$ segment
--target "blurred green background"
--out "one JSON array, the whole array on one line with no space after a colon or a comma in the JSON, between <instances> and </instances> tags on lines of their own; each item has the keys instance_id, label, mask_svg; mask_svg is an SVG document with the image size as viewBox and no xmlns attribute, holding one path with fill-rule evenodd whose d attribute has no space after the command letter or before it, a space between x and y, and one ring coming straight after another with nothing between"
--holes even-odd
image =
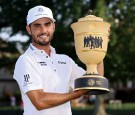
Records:
<instances>
[{"instance_id":1,"label":"blurred green background","mask_svg":"<svg viewBox=\"0 0 135 115\"><path fill-rule=\"evenodd\" d=\"M92 15L95 15L103 18L103 19L111 24L110 36L109 40L108 49L106 56L104 60L105 72L105 77L109 80L110 86L110 93L106 95L96 97L94 103L90 102L91 96L88 97L86 104L90 106L94 106L92 109L95 115L103 115L107 114L109 105L113 106L112 107L116 105L116 110L120 101L122 109L122 106L127 103L131 103L131 108L135 102L135 70L134 72L135 64L135 35L134 37L135 29L135 14L134 16L135 8L135 0L33 0L0 0L0 108L12 106L11 101L15 99L15 104L17 107L21 105L21 99L19 89L17 84L12 77L15 64L18 57L26 50L30 43L31 39L26 32L25 28L26 24L26 19L27 11L32 7L39 5L43 5L48 7L52 9L54 16L56 20L56 29L54 37L52 42L52 46L56 48L57 53L67 54L68 55L75 60L76 63L86 69L85 64L81 63L77 56L75 52L74 43L73 32L70 27L71 23L76 22L80 18L86 15L87 11L92 8L93 12ZM117 115L117 113L110 112L109 115ZM123 115L127 112L121 113L119 111L118 115ZM133 112L129 115L135 115L135 112ZM105 112L100 114L100 110ZM135 107L131 109L135 111ZM103 106L105 102L106 106ZM82 114L85 115L85 112Z\"/></svg>"}]
</instances>

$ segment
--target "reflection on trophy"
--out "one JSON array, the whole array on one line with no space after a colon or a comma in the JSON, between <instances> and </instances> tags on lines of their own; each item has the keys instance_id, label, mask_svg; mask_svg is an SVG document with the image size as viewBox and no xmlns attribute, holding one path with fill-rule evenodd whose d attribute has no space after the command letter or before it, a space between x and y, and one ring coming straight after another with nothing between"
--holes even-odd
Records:
<instances>
[{"instance_id":1,"label":"reflection on trophy","mask_svg":"<svg viewBox=\"0 0 135 115\"><path fill-rule=\"evenodd\" d=\"M74 33L74 37L76 53L79 59L85 64L87 69L87 73L79 78L75 80L75 90L86 89L90 89L89 93L88 94L92 95L96 95L108 93L109 91L109 89L108 80L104 77L98 74L97 69L97 65L102 62L106 54L109 38L110 23L103 21L103 19L99 17L97 17L93 15L88 15L84 17L78 19L78 22L71 24L71 28L72 28Z\"/></svg>"}]
</instances>

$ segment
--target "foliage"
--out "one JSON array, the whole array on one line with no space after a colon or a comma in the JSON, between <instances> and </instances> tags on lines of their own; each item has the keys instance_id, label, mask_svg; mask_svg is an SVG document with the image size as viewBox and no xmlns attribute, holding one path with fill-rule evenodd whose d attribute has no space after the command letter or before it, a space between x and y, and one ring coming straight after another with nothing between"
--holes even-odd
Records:
<instances>
[{"instance_id":1,"label":"foliage","mask_svg":"<svg viewBox=\"0 0 135 115\"><path fill-rule=\"evenodd\" d=\"M18 59L19 54L20 54L16 47L15 43L13 42L9 42L9 43L1 39L0 40L0 68L5 67L5 66L11 70L12 70L14 66L14 62L15 64L17 57Z\"/></svg>"},{"instance_id":2,"label":"foliage","mask_svg":"<svg viewBox=\"0 0 135 115\"><path fill-rule=\"evenodd\" d=\"M135 59L135 46L134 48L135 38L134 34L135 32L135 19L134 21L135 15L133 15L135 11L135 0L131 1L130 0L126 0L120 1L121 0L117 0L115 1L111 1L108 7L108 21L111 22L112 27L111 28L111 33L108 51L108 54L106 58L106 68L108 68L107 75L108 75L112 78L109 78L113 81L117 81L115 80L120 79L124 82L128 81L126 80L129 79L134 79L135 74L134 70L135 66L134 64L135 62L134 57Z\"/></svg>"}]
</instances>

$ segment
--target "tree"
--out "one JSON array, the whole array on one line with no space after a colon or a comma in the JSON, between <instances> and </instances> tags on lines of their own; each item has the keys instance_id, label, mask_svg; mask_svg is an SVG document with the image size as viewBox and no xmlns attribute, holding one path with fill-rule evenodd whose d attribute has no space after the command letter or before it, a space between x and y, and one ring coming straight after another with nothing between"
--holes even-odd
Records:
<instances>
[{"instance_id":1,"label":"tree","mask_svg":"<svg viewBox=\"0 0 135 115\"><path fill-rule=\"evenodd\" d=\"M108 54L105 61L107 61L104 63L107 63L105 67L106 68L110 68L106 71L106 75L111 77L108 78L113 82L113 81L120 80L124 82L125 84L128 79L134 80L135 72L134 73L135 64L134 66L135 60L134 61L135 55L135 49L134 45L135 39L134 32L135 34L135 19L134 21L135 16L132 14L135 12L134 5L135 7L135 2L134 0L132 1L127 0L121 1L118 0L114 1L109 2L108 11L109 16L108 21L111 22L112 27L111 28L111 33L109 46L108 50Z\"/></svg>"}]
</instances>

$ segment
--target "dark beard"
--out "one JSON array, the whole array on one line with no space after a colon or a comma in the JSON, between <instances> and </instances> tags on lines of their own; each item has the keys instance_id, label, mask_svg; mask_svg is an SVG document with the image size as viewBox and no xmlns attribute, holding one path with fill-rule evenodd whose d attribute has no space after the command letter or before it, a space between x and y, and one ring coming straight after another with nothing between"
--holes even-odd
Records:
<instances>
[{"instance_id":1,"label":"dark beard","mask_svg":"<svg viewBox=\"0 0 135 115\"><path fill-rule=\"evenodd\" d=\"M48 42L41 42L37 39L36 41L36 37L32 35L31 36L33 39L32 38L33 42L34 42L42 46L46 46L50 44L53 37L53 36L54 35L50 36L50 38ZM37 36L38 38L41 34Z\"/></svg>"},{"instance_id":2,"label":"dark beard","mask_svg":"<svg viewBox=\"0 0 135 115\"><path fill-rule=\"evenodd\" d=\"M33 43L34 42L42 46L46 46L50 44L51 42L52 41L46 42L40 42L38 39L37 41L33 39Z\"/></svg>"}]
</instances>

